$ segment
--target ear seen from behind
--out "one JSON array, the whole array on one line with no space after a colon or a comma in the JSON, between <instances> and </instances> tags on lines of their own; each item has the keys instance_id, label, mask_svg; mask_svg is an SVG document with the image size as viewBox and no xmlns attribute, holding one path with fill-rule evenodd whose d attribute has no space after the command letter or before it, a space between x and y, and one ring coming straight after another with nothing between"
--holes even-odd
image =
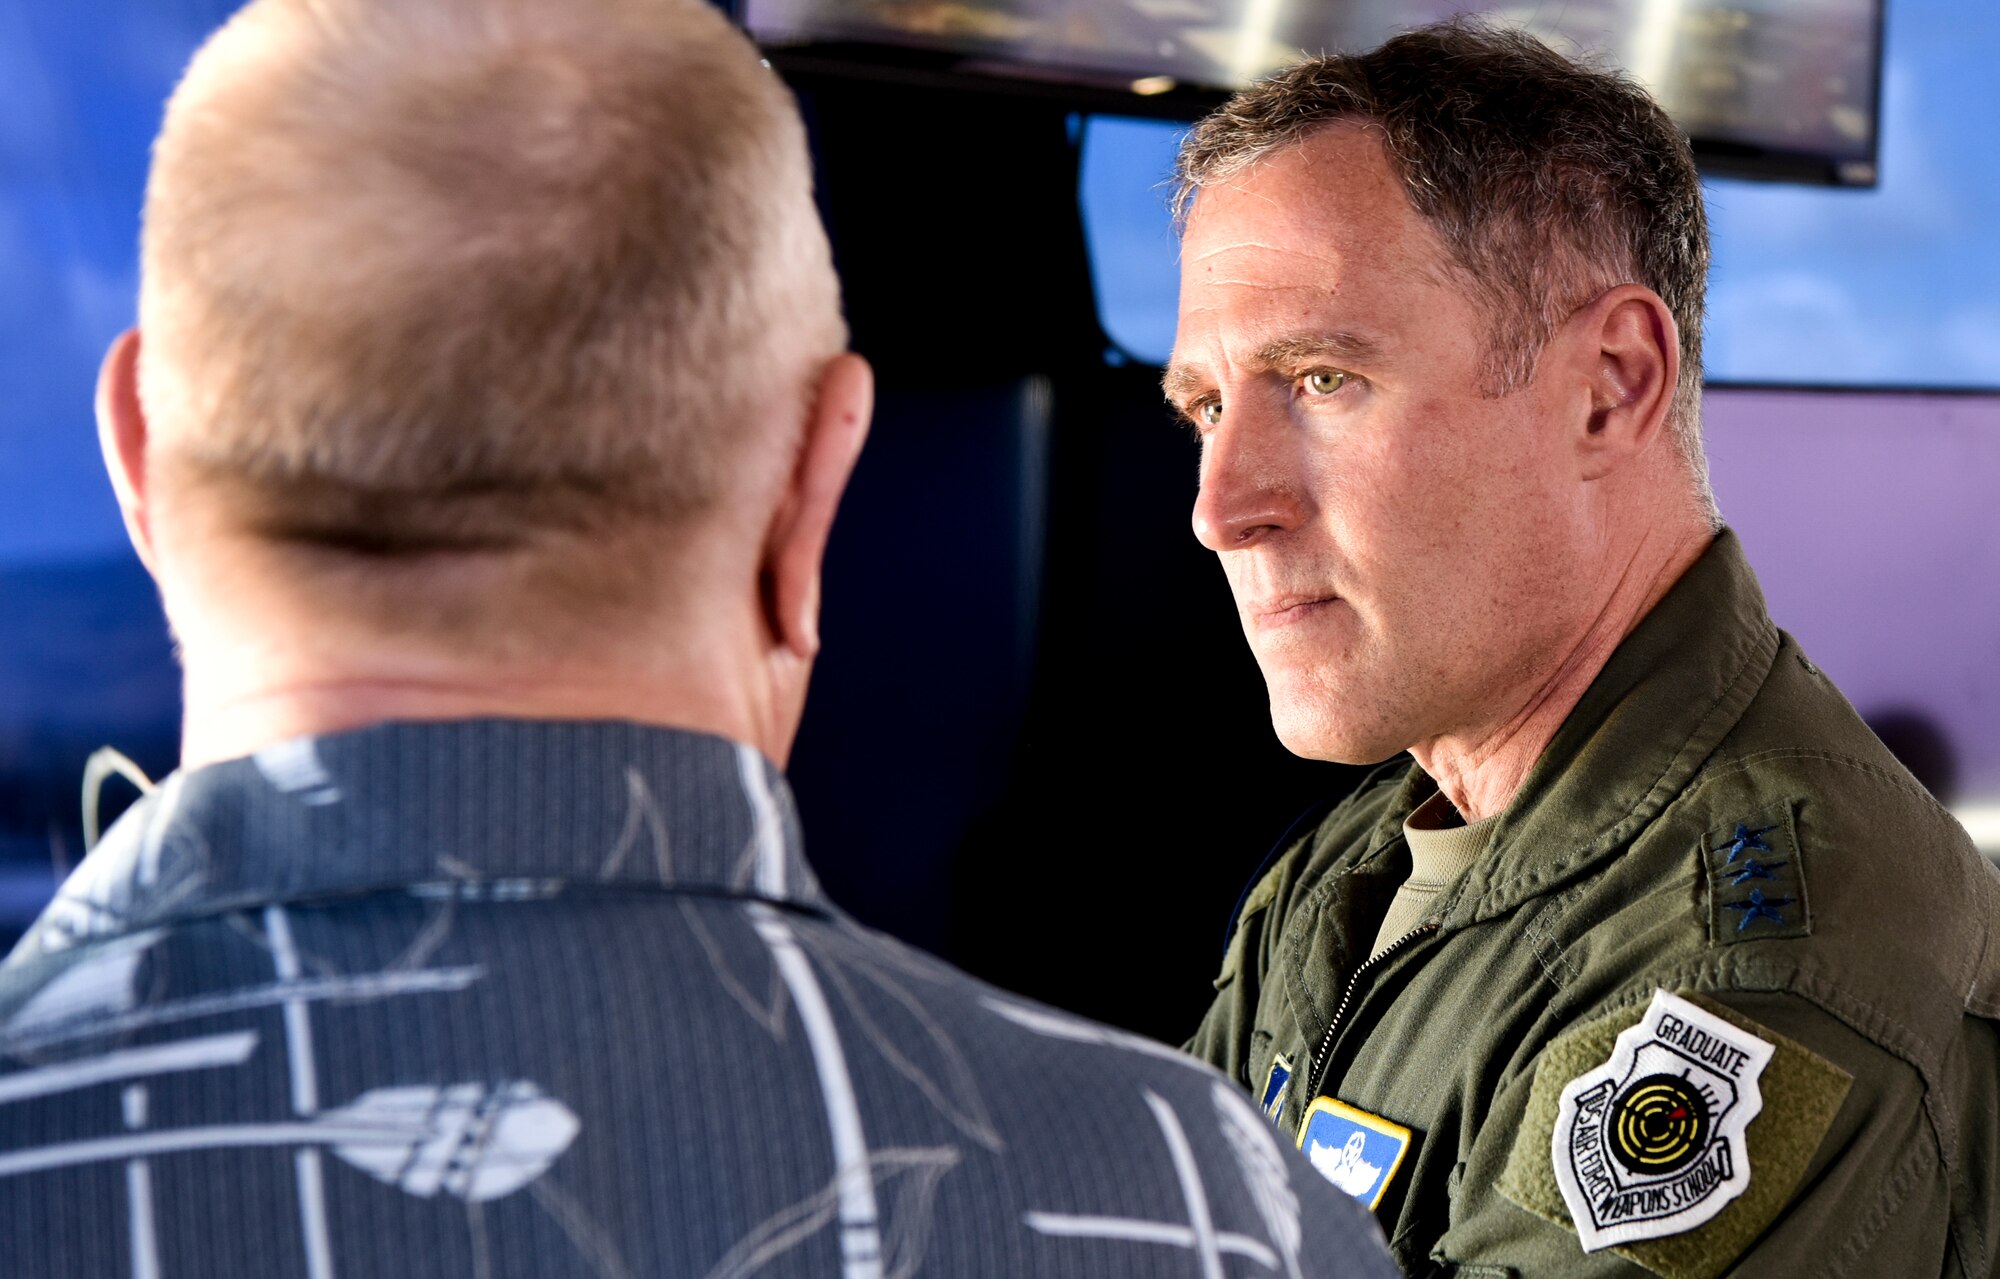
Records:
<instances>
[{"instance_id":1,"label":"ear seen from behind","mask_svg":"<svg viewBox=\"0 0 2000 1279\"><path fill-rule=\"evenodd\" d=\"M873 403L872 368L860 356L847 352L830 361L821 375L799 458L774 520L766 553L766 603L771 631L779 643L801 659L810 659L818 653L820 587L825 552L835 515L867 434Z\"/></svg>"},{"instance_id":2,"label":"ear seen from behind","mask_svg":"<svg viewBox=\"0 0 2000 1279\"><path fill-rule=\"evenodd\" d=\"M139 331L131 328L114 340L101 365L96 394L96 410L100 447L131 543L150 572L154 566L148 506L148 472L149 426L139 394L138 366L141 341Z\"/></svg>"}]
</instances>

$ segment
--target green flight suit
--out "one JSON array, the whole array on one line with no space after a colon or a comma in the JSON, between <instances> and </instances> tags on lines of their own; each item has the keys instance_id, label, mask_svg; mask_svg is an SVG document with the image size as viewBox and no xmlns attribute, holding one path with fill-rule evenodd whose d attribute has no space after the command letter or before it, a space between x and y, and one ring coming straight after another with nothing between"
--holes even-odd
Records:
<instances>
[{"instance_id":1,"label":"green flight suit","mask_svg":"<svg viewBox=\"0 0 2000 1279\"><path fill-rule=\"evenodd\" d=\"M1774 627L1735 536L1726 530L1615 653L1533 769L1472 867L1437 897L1420 928L1370 964L1378 922L1410 865L1401 823L1436 787L1407 759L1388 764L1262 873L1240 910L1207 1016L1188 1048L1259 1093L1280 1057L1291 1066L1281 1123L1294 1138L1314 1098L1330 1097L1411 1133L1376 1207L1397 1259L1411 1274L1479 1276L1989 1276L2000 1274L2000 874L1890 754L1792 639ZM1709 1010L1779 1051L1762 1078L1763 1109L1747 1126L1748 1188L1704 1225L1586 1253L1551 1172L1565 1147L1551 1145L1559 1091L1611 1055L1614 1035L1638 1019L1659 989ZM1922 649L1921 619L1910 618L1913 651Z\"/></svg>"}]
</instances>

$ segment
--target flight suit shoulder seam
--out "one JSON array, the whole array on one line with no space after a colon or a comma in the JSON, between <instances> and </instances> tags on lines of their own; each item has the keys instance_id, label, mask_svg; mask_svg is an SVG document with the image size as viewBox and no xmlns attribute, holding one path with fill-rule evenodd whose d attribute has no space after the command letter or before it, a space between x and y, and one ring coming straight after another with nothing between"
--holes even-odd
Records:
<instances>
[{"instance_id":1,"label":"flight suit shoulder seam","mask_svg":"<svg viewBox=\"0 0 2000 1279\"><path fill-rule=\"evenodd\" d=\"M1637 979L1621 986L1592 1010L1599 1015L1644 1001L1655 988L1684 989L1725 998L1730 994L1788 996L1811 1005L1848 1028L1873 1048L1902 1062L1914 1072L1928 1097L1941 1063L1933 1042L1887 1010L1849 995L1844 985L1810 960L1781 960L1765 955L1744 956L1739 949L1708 953L1697 961L1641 974Z\"/></svg>"},{"instance_id":2,"label":"flight suit shoulder seam","mask_svg":"<svg viewBox=\"0 0 2000 1279\"><path fill-rule=\"evenodd\" d=\"M1766 749L1713 764L1694 779L1685 798L1691 798L1714 782L1751 771L1758 765L1783 760L1801 760L1828 764L1869 776L1921 802L1924 807L1943 811L1933 796L1909 779L1861 758L1843 753L1808 747L1782 747Z\"/></svg>"}]
</instances>

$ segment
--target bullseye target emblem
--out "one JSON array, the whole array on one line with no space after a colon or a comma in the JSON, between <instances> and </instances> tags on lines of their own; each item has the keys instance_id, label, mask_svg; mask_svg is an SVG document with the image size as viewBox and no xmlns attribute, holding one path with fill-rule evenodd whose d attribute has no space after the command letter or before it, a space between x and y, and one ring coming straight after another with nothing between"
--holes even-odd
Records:
<instances>
[{"instance_id":1,"label":"bullseye target emblem","mask_svg":"<svg viewBox=\"0 0 2000 1279\"><path fill-rule=\"evenodd\" d=\"M1759 1079L1777 1047L1703 1005L1659 989L1639 1020L1619 1031L1609 1058L1563 1085L1549 1147L1556 1180L1584 1251L1589 1252L1642 1240L1681 1235L1709 1221L1751 1187L1751 1161L1746 1129L1764 1108Z\"/></svg>"},{"instance_id":2,"label":"bullseye target emblem","mask_svg":"<svg viewBox=\"0 0 2000 1279\"><path fill-rule=\"evenodd\" d=\"M1613 1101L1609 1118L1611 1154L1631 1173L1660 1176L1681 1170L1699 1156L1707 1145L1710 1123L1707 1103L1698 1088L1680 1076L1655 1074L1637 1080Z\"/></svg>"}]
</instances>

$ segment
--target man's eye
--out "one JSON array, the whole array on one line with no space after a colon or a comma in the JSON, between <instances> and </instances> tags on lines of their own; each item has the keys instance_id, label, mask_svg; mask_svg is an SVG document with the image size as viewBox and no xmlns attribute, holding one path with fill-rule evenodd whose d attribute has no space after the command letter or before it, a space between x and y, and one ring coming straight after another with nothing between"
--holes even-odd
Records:
<instances>
[{"instance_id":1,"label":"man's eye","mask_svg":"<svg viewBox=\"0 0 2000 1279\"><path fill-rule=\"evenodd\" d=\"M1337 370L1316 370L1301 377L1301 384L1306 394L1312 396L1328 396L1340 390L1348 381L1349 375Z\"/></svg>"},{"instance_id":2,"label":"man's eye","mask_svg":"<svg viewBox=\"0 0 2000 1279\"><path fill-rule=\"evenodd\" d=\"M1222 406L1219 400L1210 399L1201 402L1195 406L1195 416L1201 424L1208 426L1214 426L1219 424L1222 418Z\"/></svg>"}]
</instances>

